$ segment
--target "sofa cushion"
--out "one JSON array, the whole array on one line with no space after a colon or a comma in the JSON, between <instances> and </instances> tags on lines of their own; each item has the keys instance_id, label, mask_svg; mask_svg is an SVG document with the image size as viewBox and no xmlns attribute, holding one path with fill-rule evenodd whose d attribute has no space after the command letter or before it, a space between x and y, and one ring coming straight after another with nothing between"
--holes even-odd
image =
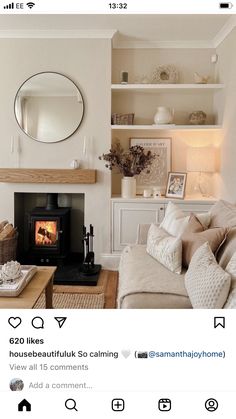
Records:
<instances>
[{"instance_id":1,"label":"sofa cushion","mask_svg":"<svg viewBox=\"0 0 236 419\"><path fill-rule=\"evenodd\" d=\"M231 275L231 286L228 298L224 307L224 308L229 309L236 309L236 251L235 251L229 262L226 267L225 271Z\"/></svg>"},{"instance_id":2,"label":"sofa cushion","mask_svg":"<svg viewBox=\"0 0 236 419\"><path fill-rule=\"evenodd\" d=\"M190 217L183 234L181 235L182 243L182 253L183 266L188 266L190 261L193 254L193 250L194 242L192 234L201 232L205 230L203 226L194 214L191 214Z\"/></svg>"},{"instance_id":3,"label":"sofa cushion","mask_svg":"<svg viewBox=\"0 0 236 419\"><path fill-rule=\"evenodd\" d=\"M233 227L228 233L225 242L223 243L218 252L216 257L219 264L223 269L225 269L231 258L236 250L236 227Z\"/></svg>"},{"instance_id":4,"label":"sofa cushion","mask_svg":"<svg viewBox=\"0 0 236 419\"><path fill-rule=\"evenodd\" d=\"M215 227L229 227L230 230L225 241L219 250L217 254L217 260L221 267L225 269L233 254L236 250L236 206L226 201L220 200L212 207L210 211L211 215L211 219L210 228Z\"/></svg>"},{"instance_id":5,"label":"sofa cushion","mask_svg":"<svg viewBox=\"0 0 236 419\"><path fill-rule=\"evenodd\" d=\"M214 204L210 210L211 217L211 221L209 227L209 228L222 227L236 227L236 206L230 203L223 200L221 200Z\"/></svg>"},{"instance_id":6,"label":"sofa cushion","mask_svg":"<svg viewBox=\"0 0 236 419\"><path fill-rule=\"evenodd\" d=\"M187 217L186 214L179 207L170 201L167 206L165 213L165 216L163 220L160 225L160 227L164 229L166 231L173 236L178 237L181 235L186 227L189 220L189 214ZM201 214L197 214L197 216L201 223L207 228L210 222L210 213L199 213Z\"/></svg>"},{"instance_id":7,"label":"sofa cushion","mask_svg":"<svg viewBox=\"0 0 236 419\"><path fill-rule=\"evenodd\" d=\"M185 230L181 237L183 245L183 249L182 262L183 266L188 267L195 252L203 243L208 242L213 253L216 253L219 248L226 238L228 230L227 228L215 228L204 230L204 228L194 214L192 214L187 225Z\"/></svg>"},{"instance_id":8,"label":"sofa cushion","mask_svg":"<svg viewBox=\"0 0 236 419\"><path fill-rule=\"evenodd\" d=\"M198 248L193 256L188 270L185 276L185 283L188 294L193 307L193 308L206 309L215 309L222 308L226 301L229 292L231 281L231 276L218 265L214 256L208 243L205 243Z\"/></svg>"},{"instance_id":9,"label":"sofa cushion","mask_svg":"<svg viewBox=\"0 0 236 419\"><path fill-rule=\"evenodd\" d=\"M154 224L151 224L148 232L147 243L147 253L171 271L180 274L182 267L182 242L179 238L169 235L166 231Z\"/></svg>"},{"instance_id":10,"label":"sofa cushion","mask_svg":"<svg viewBox=\"0 0 236 419\"><path fill-rule=\"evenodd\" d=\"M188 297L173 294L159 293L138 293L134 294L128 295L123 299L122 305L122 309L192 309L191 303Z\"/></svg>"},{"instance_id":11,"label":"sofa cushion","mask_svg":"<svg viewBox=\"0 0 236 419\"><path fill-rule=\"evenodd\" d=\"M142 294L145 300L146 293L153 294L168 294L179 296L184 296L188 301L188 295L184 283L184 271L182 274L178 275L170 271L154 259L146 252L146 245L133 245L131 246L127 246L122 252L120 261L119 270L118 302L118 307L122 307L124 299L129 295Z\"/></svg>"}]
</instances>

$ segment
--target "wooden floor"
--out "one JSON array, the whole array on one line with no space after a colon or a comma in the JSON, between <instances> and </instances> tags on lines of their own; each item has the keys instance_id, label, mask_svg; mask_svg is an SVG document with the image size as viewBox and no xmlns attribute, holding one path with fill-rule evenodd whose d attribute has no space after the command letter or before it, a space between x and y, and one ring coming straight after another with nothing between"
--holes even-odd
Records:
<instances>
[{"instance_id":1,"label":"wooden floor","mask_svg":"<svg viewBox=\"0 0 236 419\"><path fill-rule=\"evenodd\" d=\"M105 293L105 304L104 309L112 309L116 308L117 289L118 283L118 272L114 271L102 270L100 274L99 279L97 286L80 286L72 285L74 286L68 285L54 285L53 293L82 293L87 294L94 293L92 294Z\"/></svg>"},{"instance_id":2,"label":"wooden floor","mask_svg":"<svg viewBox=\"0 0 236 419\"><path fill-rule=\"evenodd\" d=\"M118 281L118 272L114 271L104 271L107 272L108 278L107 285L105 293L105 307L103 308L107 309L116 308L117 293Z\"/></svg>"}]
</instances>

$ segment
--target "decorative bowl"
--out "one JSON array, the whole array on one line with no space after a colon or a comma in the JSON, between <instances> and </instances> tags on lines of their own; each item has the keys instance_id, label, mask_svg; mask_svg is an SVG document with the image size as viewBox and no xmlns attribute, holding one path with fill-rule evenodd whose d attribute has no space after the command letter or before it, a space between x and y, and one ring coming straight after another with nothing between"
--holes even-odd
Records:
<instances>
[{"instance_id":1,"label":"decorative bowl","mask_svg":"<svg viewBox=\"0 0 236 419\"><path fill-rule=\"evenodd\" d=\"M205 112L201 111L195 111L191 113L190 112L189 119L189 123L192 125L204 125L206 121L207 116Z\"/></svg>"},{"instance_id":2,"label":"decorative bowl","mask_svg":"<svg viewBox=\"0 0 236 419\"><path fill-rule=\"evenodd\" d=\"M16 261L11 261L6 263L2 266L1 275L1 280L4 282L12 282L20 278L22 274L21 269L21 264Z\"/></svg>"}]
</instances>

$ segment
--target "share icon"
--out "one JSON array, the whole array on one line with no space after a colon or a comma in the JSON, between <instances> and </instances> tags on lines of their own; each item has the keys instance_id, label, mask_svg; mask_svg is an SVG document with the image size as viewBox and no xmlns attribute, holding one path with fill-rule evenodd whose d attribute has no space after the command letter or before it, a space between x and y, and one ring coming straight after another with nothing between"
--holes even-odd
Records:
<instances>
[{"instance_id":1,"label":"share icon","mask_svg":"<svg viewBox=\"0 0 236 419\"><path fill-rule=\"evenodd\" d=\"M59 328L62 328L67 318L68 317L54 317L54 319L58 322Z\"/></svg>"}]
</instances>

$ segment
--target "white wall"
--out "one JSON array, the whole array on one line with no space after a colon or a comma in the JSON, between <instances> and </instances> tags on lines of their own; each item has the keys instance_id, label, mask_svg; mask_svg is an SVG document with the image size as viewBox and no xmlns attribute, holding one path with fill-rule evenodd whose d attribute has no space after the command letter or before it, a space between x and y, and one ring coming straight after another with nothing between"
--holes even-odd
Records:
<instances>
[{"instance_id":1,"label":"white wall","mask_svg":"<svg viewBox=\"0 0 236 419\"><path fill-rule=\"evenodd\" d=\"M222 114L223 132L221 150L221 173L217 185L219 196L234 203L236 202L236 56L235 52L236 48L236 27L217 49L217 53L219 57L217 69L219 81L226 84L225 90L217 95L215 104L216 110Z\"/></svg>"},{"instance_id":2,"label":"white wall","mask_svg":"<svg viewBox=\"0 0 236 419\"><path fill-rule=\"evenodd\" d=\"M0 145L0 167L14 167L19 163L16 152L11 155L11 139L20 136L21 147L20 166L24 168L68 168L70 161L76 158L82 160L83 140L84 136L91 137L93 141L92 151L89 156L90 166L98 170L98 182L93 185L42 185L0 184L0 219L7 218L12 222L14 218L14 192L38 192L85 193L85 224L93 223L95 230L95 250L99 261L101 253L110 251L110 205L110 173L104 168L104 164L98 160L98 156L110 148L110 89L111 77L110 72L111 64L111 47L110 40L45 39L0 39L0 48L1 63L0 70L0 124L1 128ZM77 84L81 91L85 102L85 112L84 119L78 131L68 140L54 144L39 143L29 138L21 131L16 122L13 108L15 95L20 85L29 77L36 73L45 71L55 71L63 74L70 78ZM85 167L89 164L83 161Z\"/></svg>"}]
</instances>

